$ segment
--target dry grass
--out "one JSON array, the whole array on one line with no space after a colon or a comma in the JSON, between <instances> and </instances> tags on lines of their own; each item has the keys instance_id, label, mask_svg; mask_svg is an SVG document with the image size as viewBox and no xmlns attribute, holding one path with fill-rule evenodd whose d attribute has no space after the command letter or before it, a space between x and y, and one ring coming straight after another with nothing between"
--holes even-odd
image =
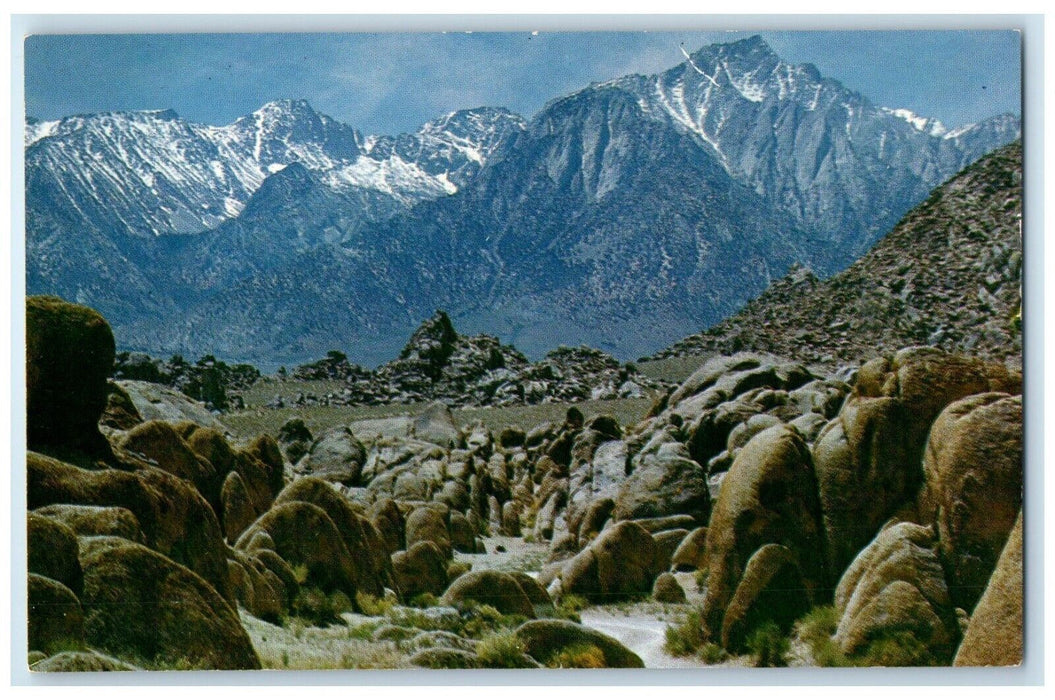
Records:
<instances>
[{"instance_id":1,"label":"dry grass","mask_svg":"<svg viewBox=\"0 0 1055 700\"><path fill-rule=\"evenodd\" d=\"M295 620L282 627L262 621L241 611L241 620L259 656L264 669L290 670L373 669L411 668L408 657L389 641L375 642L362 638L359 625L368 624L366 620L323 628L307 626Z\"/></svg>"},{"instance_id":2,"label":"dry grass","mask_svg":"<svg viewBox=\"0 0 1055 700\"><path fill-rule=\"evenodd\" d=\"M639 371L644 375L650 378L680 383L689 377L694 372L702 366L711 355L692 355L680 357L673 357L652 361L635 363Z\"/></svg>"}]
</instances>

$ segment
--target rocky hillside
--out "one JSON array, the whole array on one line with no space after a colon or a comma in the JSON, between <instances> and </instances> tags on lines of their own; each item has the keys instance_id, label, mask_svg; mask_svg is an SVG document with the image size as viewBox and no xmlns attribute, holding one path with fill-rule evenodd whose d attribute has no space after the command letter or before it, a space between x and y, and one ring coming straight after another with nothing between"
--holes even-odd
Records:
<instances>
[{"instance_id":1,"label":"rocky hillside","mask_svg":"<svg viewBox=\"0 0 1055 700\"><path fill-rule=\"evenodd\" d=\"M540 362L532 363L514 347L501 344L496 337L485 335L465 336L458 333L446 312L438 311L413 333L398 358L372 371L350 363L344 353L332 352L324 359L296 367L290 375L297 379L329 379L342 381L346 386L323 396L308 394L297 396L291 403L302 406L400 404L441 401L450 406L502 406L619 398L639 398L662 388L662 384L639 373L633 365L624 365L604 352L583 346L576 348L560 347L549 353ZM277 397L269 406L282 407L288 402Z\"/></svg>"},{"instance_id":2,"label":"rocky hillside","mask_svg":"<svg viewBox=\"0 0 1055 700\"><path fill-rule=\"evenodd\" d=\"M1020 364L1022 347L1020 326L1022 254L1022 146L1018 141L983 158L934 191L926 201L911 211L889 234L846 271L822 281L808 270L797 266L732 317L657 354L656 358L693 354L725 354L742 350L754 350L830 364L857 360L910 344L924 344Z\"/></svg>"},{"instance_id":3,"label":"rocky hillside","mask_svg":"<svg viewBox=\"0 0 1055 700\"><path fill-rule=\"evenodd\" d=\"M295 417L274 438L262 434L239 446L203 408L175 392L143 392L143 382L109 383L116 346L108 323L92 310L46 296L27 300L27 565L29 661L35 671L87 670L417 667L436 668L642 667L642 656L586 623L583 606L649 599L685 616L666 636L669 651L711 663L732 657L737 666L786 664L791 636L807 665L1014 665L1022 660L1022 377L1001 364L931 348L905 348L846 372L824 376L798 363L747 353L713 358L672 391L636 426L569 407L563 423L491 432L480 423L461 426L441 403L378 430L378 421L330 425L313 433ZM418 334L399 363L442 377L445 358L463 351L449 322L441 317ZM530 543L545 561L496 556Z\"/></svg>"}]
</instances>

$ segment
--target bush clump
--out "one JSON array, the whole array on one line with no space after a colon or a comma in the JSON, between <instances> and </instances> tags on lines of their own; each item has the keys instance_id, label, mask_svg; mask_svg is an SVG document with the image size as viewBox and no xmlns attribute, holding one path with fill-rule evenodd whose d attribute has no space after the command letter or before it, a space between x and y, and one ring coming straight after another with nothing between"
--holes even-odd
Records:
<instances>
[{"instance_id":1,"label":"bush clump","mask_svg":"<svg viewBox=\"0 0 1055 700\"><path fill-rule=\"evenodd\" d=\"M525 654L525 646L512 629L506 629L487 633L478 644L476 650L481 665L485 668L527 668L532 666L529 659Z\"/></svg>"},{"instance_id":2,"label":"bush clump","mask_svg":"<svg viewBox=\"0 0 1055 700\"><path fill-rule=\"evenodd\" d=\"M692 609L680 623L667 627L665 631L665 650L673 656L683 657L695 655L706 643L703 631L703 620L702 611L698 609Z\"/></svg>"},{"instance_id":3,"label":"bush clump","mask_svg":"<svg viewBox=\"0 0 1055 700\"><path fill-rule=\"evenodd\" d=\"M571 668L582 669L607 667L605 656L603 651L595 645L587 643L577 643L562 649L547 660L546 666L550 668Z\"/></svg>"},{"instance_id":4,"label":"bush clump","mask_svg":"<svg viewBox=\"0 0 1055 700\"><path fill-rule=\"evenodd\" d=\"M782 632L777 624L773 622L767 622L754 630L748 637L746 645L751 654L755 657L755 667L787 667L787 656L790 646L788 637Z\"/></svg>"},{"instance_id":5,"label":"bush clump","mask_svg":"<svg viewBox=\"0 0 1055 700\"><path fill-rule=\"evenodd\" d=\"M342 623L341 614L355 609L349 596L340 591L328 594L316 587L302 587L292 602L291 609L293 615L300 618L310 625L322 627Z\"/></svg>"}]
</instances>

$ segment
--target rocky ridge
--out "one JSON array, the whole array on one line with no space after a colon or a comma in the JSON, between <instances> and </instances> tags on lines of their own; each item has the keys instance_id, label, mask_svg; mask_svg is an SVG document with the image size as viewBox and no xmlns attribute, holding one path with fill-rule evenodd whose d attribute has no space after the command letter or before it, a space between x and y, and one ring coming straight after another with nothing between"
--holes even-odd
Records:
<instances>
[{"instance_id":1,"label":"rocky ridge","mask_svg":"<svg viewBox=\"0 0 1055 700\"><path fill-rule=\"evenodd\" d=\"M1022 145L1019 141L989 154L934 191L926 201L908 213L895 228L849 269L824 281L802 266L795 267L739 312L703 332L688 337L652 357L656 358L752 350L834 365L913 344L927 344L957 352L966 352L1015 364L1021 363L1022 185Z\"/></svg>"}]
</instances>

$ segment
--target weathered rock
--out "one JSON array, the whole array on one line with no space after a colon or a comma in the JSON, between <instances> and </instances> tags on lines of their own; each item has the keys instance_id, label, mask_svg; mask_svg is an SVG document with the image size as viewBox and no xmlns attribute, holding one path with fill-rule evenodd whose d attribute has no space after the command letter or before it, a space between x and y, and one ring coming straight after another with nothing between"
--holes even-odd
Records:
<instances>
[{"instance_id":1,"label":"weathered rock","mask_svg":"<svg viewBox=\"0 0 1055 700\"><path fill-rule=\"evenodd\" d=\"M107 383L115 357L114 337L107 321L91 308L69 303L55 296L32 296L26 298L26 372L28 445L30 449L69 449L92 455L108 454L107 443L98 430L98 423L107 403L108 392Z\"/></svg>"},{"instance_id":2,"label":"weathered rock","mask_svg":"<svg viewBox=\"0 0 1055 700\"><path fill-rule=\"evenodd\" d=\"M142 529L147 546L189 568L210 583L226 599L230 599L227 583L226 548L219 523L211 507L193 487L179 478L158 469L147 467L131 472L110 469L86 470L31 452L27 456L27 505L31 509L58 504L70 504L127 508L132 512Z\"/></svg>"},{"instance_id":3,"label":"weathered rock","mask_svg":"<svg viewBox=\"0 0 1055 700\"><path fill-rule=\"evenodd\" d=\"M701 522L705 522L710 513L710 500L705 473L698 463L691 459L683 443L672 442L663 444L653 453L640 455L633 473L625 481L615 499L615 507L612 513L613 519L618 520L685 514L692 516Z\"/></svg>"},{"instance_id":4,"label":"weathered rock","mask_svg":"<svg viewBox=\"0 0 1055 700\"><path fill-rule=\"evenodd\" d=\"M271 496L276 496L285 487L284 462L280 446L270 435L260 435L245 448L245 452L266 467L266 476Z\"/></svg>"},{"instance_id":5,"label":"weathered rock","mask_svg":"<svg viewBox=\"0 0 1055 700\"><path fill-rule=\"evenodd\" d=\"M701 527L695 529L685 536L671 557L672 567L675 571L683 571L706 570L707 566L706 550L707 528Z\"/></svg>"},{"instance_id":6,"label":"weathered rock","mask_svg":"<svg viewBox=\"0 0 1055 700\"><path fill-rule=\"evenodd\" d=\"M823 534L815 478L808 448L795 429L785 424L768 429L757 435L743 447L723 483L708 526L706 553L709 572L703 611L705 627L713 639L717 639L722 627L722 620L749 560L761 546L771 543L785 545L797 559L808 598L812 601L818 600L826 584Z\"/></svg>"},{"instance_id":7,"label":"weathered rock","mask_svg":"<svg viewBox=\"0 0 1055 700\"><path fill-rule=\"evenodd\" d=\"M374 596L382 596L389 561L380 535L369 520L355 511L349 502L341 496L329 482L315 477L305 477L294 481L282 491L276 499L276 504L299 502L312 504L322 509L334 524L348 552L355 564L357 589Z\"/></svg>"},{"instance_id":8,"label":"weathered rock","mask_svg":"<svg viewBox=\"0 0 1055 700\"><path fill-rule=\"evenodd\" d=\"M684 603L686 600L685 592L680 585L674 575L668 572L663 572L656 579L653 587L652 594L653 599L658 602L669 603Z\"/></svg>"},{"instance_id":9,"label":"weathered rock","mask_svg":"<svg viewBox=\"0 0 1055 700\"><path fill-rule=\"evenodd\" d=\"M446 559L452 558L452 545L448 528L443 516L437 509L426 507L418 507L406 518L405 537L408 550L419 542L428 541L434 543Z\"/></svg>"},{"instance_id":10,"label":"weathered rock","mask_svg":"<svg viewBox=\"0 0 1055 700\"><path fill-rule=\"evenodd\" d=\"M79 550L76 534L65 525L40 514L31 512L27 516L27 569L29 573L36 574L57 581L77 595L82 591L83 576L78 557Z\"/></svg>"},{"instance_id":11,"label":"weathered rock","mask_svg":"<svg viewBox=\"0 0 1055 700\"><path fill-rule=\"evenodd\" d=\"M301 418L290 418L279 428L278 441L290 463L296 464L308 451L314 440L314 437Z\"/></svg>"},{"instance_id":12,"label":"weathered rock","mask_svg":"<svg viewBox=\"0 0 1055 700\"><path fill-rule=\"evenodd\" d=\"M525 572L517 571L512 571L508 574L515 579L533 606L548 606L552 605L552 601L545 589L537 580Z\"/></svg>"},{"instance_id":13,"label":"weathered rock","mask_svg":"<svg viewBox=\"0 0 1055 700\"><path fill-rule=\"evenodd\" d=\"M127 391L116 383L111 380L108 384L108 393L106 406L102 415L99 420L99 428L105 431L127 431L144 421Z\"/></svg>"},{"instance_id":14,"label":"weathered rock","mask_svg":"<svg viewBox=\"0 0 1055 700\"><path fill-rule=\"evenodd\" d=\"M50 654L73 648L83 647L84 642L84 618L80 602L73 592L59 581L30 572L28 576L28 648Z\"/></svg>"},{"instance_id":15,"label":"weathered rock","mask_svg":"<svg viewBox=\"0 0 1055 700\"><path fill-rule=\"evenodd\" d=\"M451 545L454 550L465 553L475 553L476 549L476 541L475 532L472 526L465 516L460 513L452 512L450 518L450 529Z\"/></svg>"},{"instance_id":16,"label":"weathered rock","mask_svg":"<svg viewBox=\"0 0 1055 700\"><path fill-rule=\"evenodd\" d=\"M521 509L521 505L515 501L507 501L502 507L502 534L507 536L518 537L521 535L521 523L520 519Z\"/></svg>"},{"instance_id":17,"label":"weathered rock","mask_svg":"<svg viewBox=\"0 0 1055 700\"><path fill-rule=\"evenodd\" d=\"M422 593L428 593L438 596L442 594L448 585L446 566L447 559L437 545L430 541L421 541L411 546L408 550L397 552L391 557L392 564L396 579L404 597L409 600Z\"/></svg>"},{"instance_id":18,"label":"weathered rock","mask_svg":"<svg viewBox=\"0 0 1055 700\"><path fill-rule=\"evenodd\" d=\"M910 634L939 664L951 661L960 633L956 615L936 549L937 544L932 529L906 522L893 525L882 531L873 542L858 555L838 584L835 594L835 609L841 616L834 639L846 654L866 654L870 645L894 634Z\"/></svg>"},{"instance_id":19,"label":"weathered rock","mask_svg":"<svg viewBox=\"0 0 1055 700\"><path fill-rule=\"evenodd\" d=\"M226 539L231 543L236 542L241 534L253 523L257 516L249 497L245 484L238 472L230 471L225 480L221 491L222 515L222 522Z\"/></svg>"},{"instance_id":20,"label":"weathered rock","mask_svg":"<svg viewBox=\"0 0 1055 700\"><path fill-rule=\"evenodd\" d=\"M339 426L325 432L313 442L308 452L298 463L296 469L300 473L317 477L325 480L350 486L359 486L362 468L366 460L366 451L363 445L347 427Z\"/></svg>"},{"instance_id":21,"label":"weathered rock","mask_svg":"<svg viewBox=\"0 0 1055 700\"><path fill-rule=\"evenodd\" d=\"M605 666L609 668L645 668L642 659L612 637L573 622L562 620L535 620L522 624L516 631L516 636L524 645L526 653L544 665L548 665L563 651L571 647L593 646L600 650L604 658Z\"/></svg>"},{"instance_id":22,"label":"weathered rock","mask_svg":"<svg viewBox=\"0 0 1055 700\"><path fill-rule=\"evenodd\" d=\"M657 571L666 571L671 568L673 557L675 551L683 540L690 532L685 529L675 529L671 530L665 530L652 534L656 545L656 551L655 564Z\"/></svg>"},{"instance_id":23,"label":"weathered rock","mask_svg":"<svg viewBox=\"0 0 1055 700\"><path fill-rule=\"evenodd\" d=\"M525 444L526 434L523 429L513 426L508 426L500 432L498 441L500 446L506 449L523 446Z\"/></svg>"},{"instance_id":24,"label":"weathered rock","mask_svg":"<svg viewBox=\"0 0 1055 700\"><path fill-rule=\"evenodd\" d=\"M434 498L434 500L444 503L453 511L466 511L470 506L470 495L469 490L465 483L455 480L445 481L439 493Z\"/></svg>"},{"instance_id":25,"label":"weathered rock","mask_svg":"<svg viewBox=\"0 0 1055 700\"><path fill-rule=\"evenodd\" d=\"M963 639L952 664L956 666L1011 666L1021 664L1023 659L1023 630L1024 618L1023 595L1023 551L1022 518L1020 514L1002 552L985 591L975 607Z\"/></svg>"},{"instance_id":26,"label":"weathered rock","mask_svg":"<svg viewBox=\"0 0 1055 700\"><path fill-rule=\"evenodd\" d=\"M128 396L137 411L144 421L156 420L173 424L188 421L200 426L223 430L222 426L213 414L203 404L188 397L176 390L147 381L127 380L120 380L115 382Z\"/></svg>"},{"instance_id":27,"label":"weathered rock","mask_svg":"<svg viewBox=\"0 0 1055 700\"><path fill-rule=\"evenodd\" d=\"M789 633L794 621L810 610L811 600L802 580L795 557L789 549L781 545L768 544L758 549L748 562L735 593L726 610L723 620L721 639L723 648L733 651L741 652L750 633L767 622L775 623L782 632Z\"/></svg>"},{"instance_id":28,"label":"weathered rock","mask_svg":"<svg viewBox=\"0 0 1055 700\"><path fill-rule=\"evenodd\" d=\"M340 532L325 510L315 505L301 501L292 501L278 504L258 519L242 536L236 546L240 550L258 529L265 532L273 539L276 553L293 567L304 566L308 572L308 585L316 586L326 591L341 590L354 601L357 590L358 564L347 548Z\"/></svg>"},{"instance_id":29,"label":"weathered rock","mask_svg":"<svg viewBox=\"0 0 1055 700\"><path fill-rule=\"evenodd\" d=\"M404 519L395 501L389 498L383 498L372 504L368 512L368 516L375 527L381 535L388 553L390 555L404 548L405 541L404 536L405 528Z\"/></svg>"},{"instance_id":30,"label":"weathered rock","mask_svg":"<svg viewBox=\"0 0 1055 700\"><path fill-rule=\"evenodd\" d=\"M1023 480L1022 451L1022 398L996 393L989 393L969 397L951 404L943 411L932 427L924 461L926 482L921 500L921 515L937 524L940 544L939 549L951 586L954 603L970 613L987 584L1021 507Z\"/></svg>"},{"instance_id":31,"label":"weathered rock","mask_svg":"<svg viewBox=\"0 0 1055 700\"><path fill-rule=\"evenodd\" d=\"M564 565L561 575L563 588L566 593L574 593L598 602L622 599L629 596L646 595L650 593L655 576L659 573L657 566L656 545L651 535L633 521L623 521L604 531L591 545Z\"/></svg>"},{"instance_id":32,"label":"weathered rock","mask_svg":"<svg viewBox=\"0 0 1055 700\"><path fill-rule=\"evenodd\" d=\"M125 508L60 504L35 509L35 513L67 526L78 536L116 536L142 544L146 542L138 521L133 513Z\"/></svg>"},{"instance_id":33,"label":"weathered rock","mask_svg":"<svg viewBox=\"0 0 1055 700\"><path fill-rule=\"evenodd\" d=\"M450 409L443 402L433 402L416 418L412 430L413 435L419 439L434 443L446 447L457 447L460 440L460 432L457 427Z\"/></svg>"},{"instance_id":34,"label":"weathered rock","mask_svg":"<svg viewBox=\"0 0 1055 700\"><path fill-rule=\"evenodd\" d=\"M150 549L118 538L93 538L82 541L81 558L85 579L82 600L85 617L85 635L89 645L120 656L125 655L161 663L178 661L202 669L259 669L260 662L234 610L197 574Z\"/></svg>"},{"instance_id":35,"label":"weathered rock","mask_svg":"<svg viewBox=\"0 0 1055 700\"><path fill-rule=\"evenodd\" d=\"M122 661L95 651L64 651L64 652L51 656L32 664L30 670L34 672L96 672L129 671L141 670L136 667Z\"/></svg>"},{"instance_id":36,"label":"weathered rock","mask_svg":"<svg viewBox=\"0 0 1055 700\"><path fill-rule=\"evenodd\" d=\"M468 601L474 601L480 604L490 605L503 614L515 614L531 618L535 617L534 609L530 600L524 592L515 578L503 572L484 570L465 573L450 584L441 599L441 604L452 605Z\"/></svg>"},{"instance_id":37,"label":"weathered rock","mask_svg":"<svg viewBox=\"0 0 1055 700\"><path fill-rule=\"evenodd\" d=\"M583 545L595 538L603 529L610 517L615 507L615 501L610 497L594 499L586 509L579 525L577 535L578 544Z\"/></svg>"},{"instance_id":38,"label":"weathered rock","mask_svg":"<svg viewBox=\"0 0 1055 700\"><path fill-rule=\"evenodd\" d=\"M171 424L155 420L151 420L138 425L123 435L118 441L118 446L157 465L160 469L191 482L219 514L223 478L209 461L195 452Z\"/></svg>"}]
</instances>

